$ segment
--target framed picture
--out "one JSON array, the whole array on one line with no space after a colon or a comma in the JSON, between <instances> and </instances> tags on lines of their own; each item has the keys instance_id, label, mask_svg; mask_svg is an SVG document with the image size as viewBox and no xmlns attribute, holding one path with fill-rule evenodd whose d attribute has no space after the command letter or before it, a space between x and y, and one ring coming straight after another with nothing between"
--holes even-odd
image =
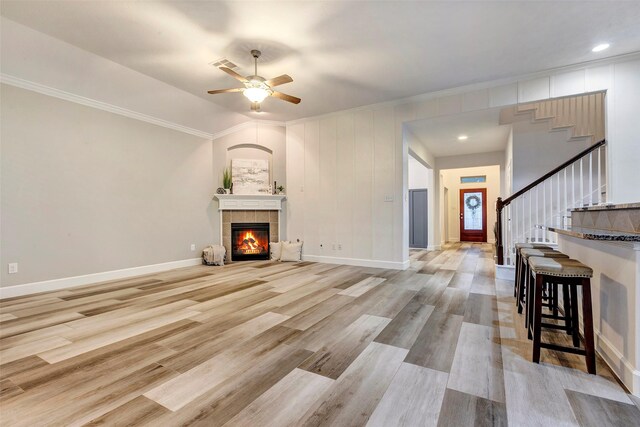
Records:
<instances>
[{"instance_id":1,"label":"framed picture","mask_svg":"<svg viewBox=\"0 0 640 427\"><path fill-rule=\"evenodd\" d=\"M233 194L269 194L269 185L270 181L269 164L269 160L251 159L231 159L233 190Z\"/></svg>"}]
</instances>

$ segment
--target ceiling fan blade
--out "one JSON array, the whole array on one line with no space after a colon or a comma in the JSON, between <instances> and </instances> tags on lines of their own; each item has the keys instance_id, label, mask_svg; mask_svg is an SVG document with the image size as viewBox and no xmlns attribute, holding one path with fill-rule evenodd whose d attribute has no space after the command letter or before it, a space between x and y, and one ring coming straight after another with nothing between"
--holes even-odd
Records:
<instances>
[{"instance_id":1,"label":"ceiling fan blade","mask_svg":"<svg viewBox=\"0 0 640 427\"><path fill-rule=\"evenodd\" d=\"M288 83L293 82L293 80L289 75L285 74L280 76L279 76L266 81L265 82L269 87L273 87L284 84Z\"/></svg>"},{"instance_id":2,"label":"ceiling fan blade","mask_svg":"<svg viewBox=\"0 0 640 427\"><path fill-rule=\"evenodd\" d=\"M300 100L302 99L289 95L279 92L275 91L270 95L277 98L291 103L298 104L302 101Z\"/></svg>"},{"instance_id":3,"label":"ceiling fan blade","mask_svg":"<svg viewBox=\"0 0 640 427\"><path fill-rule=\"evenodd\" d=\"M261 108L260 103L254 102L252 103L251 104L251 110L253 111L260 112L261 110Z\"/></svg>"},{"instance_id":4,"label":"ceiling fan blade","mask_svg":"<svg viewBox=\"0 0 640 427\"><path fill-rule=\"evenodd\" d=\"M208 91L209 94L213 94L226 93L240 92L244 90L244 88L228 88L230 89L211 90Z\"/></svg>"},{"instance_id":5,"label":"ceiling fan blade","mask_svg":"<svg viewBox=\"0 0 640 427\"><path fill-rule=\"evenodd\" d=\"M248 81L246 78L229 68L225 67L220 67L218 68L236 79L244 83Z\"/></svg>"}]
</instances>

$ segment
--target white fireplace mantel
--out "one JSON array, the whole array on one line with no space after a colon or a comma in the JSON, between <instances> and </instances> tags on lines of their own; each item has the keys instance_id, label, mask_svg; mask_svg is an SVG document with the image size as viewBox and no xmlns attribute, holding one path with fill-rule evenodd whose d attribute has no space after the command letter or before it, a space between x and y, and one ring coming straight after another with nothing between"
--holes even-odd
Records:
<instances>
[{"instance_id":1,"label":"white fireplace mantel","mask_svg":"<svg viewBox=\"0 0 640 427\"><path fill-rule=\"evenodd\" d=\"M213 197L219 201L219 211L230 210L276 210L280 211L282 208L282 204L286 199L286 195L245 195L223 194L217 194Z\"/></svg>"}]
</instances>

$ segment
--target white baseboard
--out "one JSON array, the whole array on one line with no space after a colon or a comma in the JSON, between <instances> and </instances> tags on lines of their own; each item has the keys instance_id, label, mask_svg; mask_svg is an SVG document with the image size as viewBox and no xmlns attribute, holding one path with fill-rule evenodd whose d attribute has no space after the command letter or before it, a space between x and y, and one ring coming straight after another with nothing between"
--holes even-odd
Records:
<instances>
[{"instance_id":1,"label":"white baseboard","mask_svg":"<svg viewBox=\"0 0 640 427\"><path fill-rule=\"evenodd\" d=\"M379 268L401 270L406 270L410 264L409 260L402 262L385 261L366 259L344 258L313 255L302 255L302 260L307 261L334 264L341 264L355 266Z\"/></svg>"},{"instance_id":2,"label":"white baseboard","mask_svg":"<svg viewBox=\"0 0 640 427\"><path fill-rule=\"evenodd\" d=\"M626 387L636 396L640 397L640 370L637 369L602 335L600 331L595 330L596 342L596 349L615 374Z\"/></svg>"},{"instance_id":3,"label":"white baseboard","mask_svg":"<svg viewBox=\"0 0 640 427\"><path fill-rule=\"evenodd\" d=\"M499 279L504 280L515 281L515 268L514 266L502 265L496 265L496 278Z\"/></svg>"},{"instance_id":4,"label":"white baseboard","mask_svg":"<svg viewBox=\"0 0 640 427\"><path fill-rule=\"evenodd\" d=\"M431 251L435 251L443 249L441 245L428 245L427 250Z\"/></svg>"},{"instance_id":5,"label":"white baseboard","mask_svg":"<svg viewBox=\"0 0 640 427\"><path fill-rule=\"evenodd\" d=\"M121 279L169 270L179 268L199 265L203 262L201 258L189 259L123 269L58 279L30 283L0 288L0 299L16 297L26 295L69 288L92 284L107 281Z\"/></svg>"}]
</instances>

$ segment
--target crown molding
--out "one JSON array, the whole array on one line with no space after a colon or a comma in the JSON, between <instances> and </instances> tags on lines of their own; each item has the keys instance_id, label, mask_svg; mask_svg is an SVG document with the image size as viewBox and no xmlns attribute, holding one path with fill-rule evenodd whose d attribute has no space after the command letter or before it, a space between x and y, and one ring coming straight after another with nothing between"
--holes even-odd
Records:
<instances>
[{"instance_id":1,"label":"crown molding","mask_svg":"<svg viewBox=\"0 0 640 427\"><path fill-rule=\"evenodd\" d=\"M78 95L9 75L2 73L0 75L0 82L6 84L35 92L54 97L109 112L153 124L213 141L214 134L209 133L145 114L130 110L107 103Z\"/></svg>"},{"instance_id":2,"label":"crown molding","mask_svg":"<svg viewBox=\"0 0 640 427\"><path fill-rule=\"evenodd\" d=\"M314 120L331 117L336 115L348 113L354 113L367 110L373 110L402 105L417 102L435 99L477 91L530 80L541 77L550 76L575 71L583 70L589 67L609 65L617 63L640 59L640 52L631 52L631 53L590 61L588 61L526 74L481 82L425 93L399 99L366 105L313 116L305 117L284 122L287 126L302 123L310 120Z\"/></svg>"},{"instance_id":3,"label":"crown molding","mask_svg":"<svg viewBox=\"0 0 640 427\"><path fill-rule=\"evenodd\" d=\"M239 131L248 128L260 125L267 126L285 127L286 123L281 121L261 120L249 120L221 131L213 134L145 114L130 110L107 103L89 98L16 77L4 73L0 73L0 83L6 84L39 93L109 112L160 126L196 136L209 140L214 140Z\"/></svg>"},{"instance_id":4,"label":"crown molding","mask_svg":"<svg viewBox=\"0 0 640 427\"><path fill-rule=\"evenodd\" d=\"M255 127L256 129L258 125L266 126L285 127L287 122L264 120L249 120L221 131L212 135L212 139L215 140L234 133L245 129Z\"/></svg>"}]
</instances>

